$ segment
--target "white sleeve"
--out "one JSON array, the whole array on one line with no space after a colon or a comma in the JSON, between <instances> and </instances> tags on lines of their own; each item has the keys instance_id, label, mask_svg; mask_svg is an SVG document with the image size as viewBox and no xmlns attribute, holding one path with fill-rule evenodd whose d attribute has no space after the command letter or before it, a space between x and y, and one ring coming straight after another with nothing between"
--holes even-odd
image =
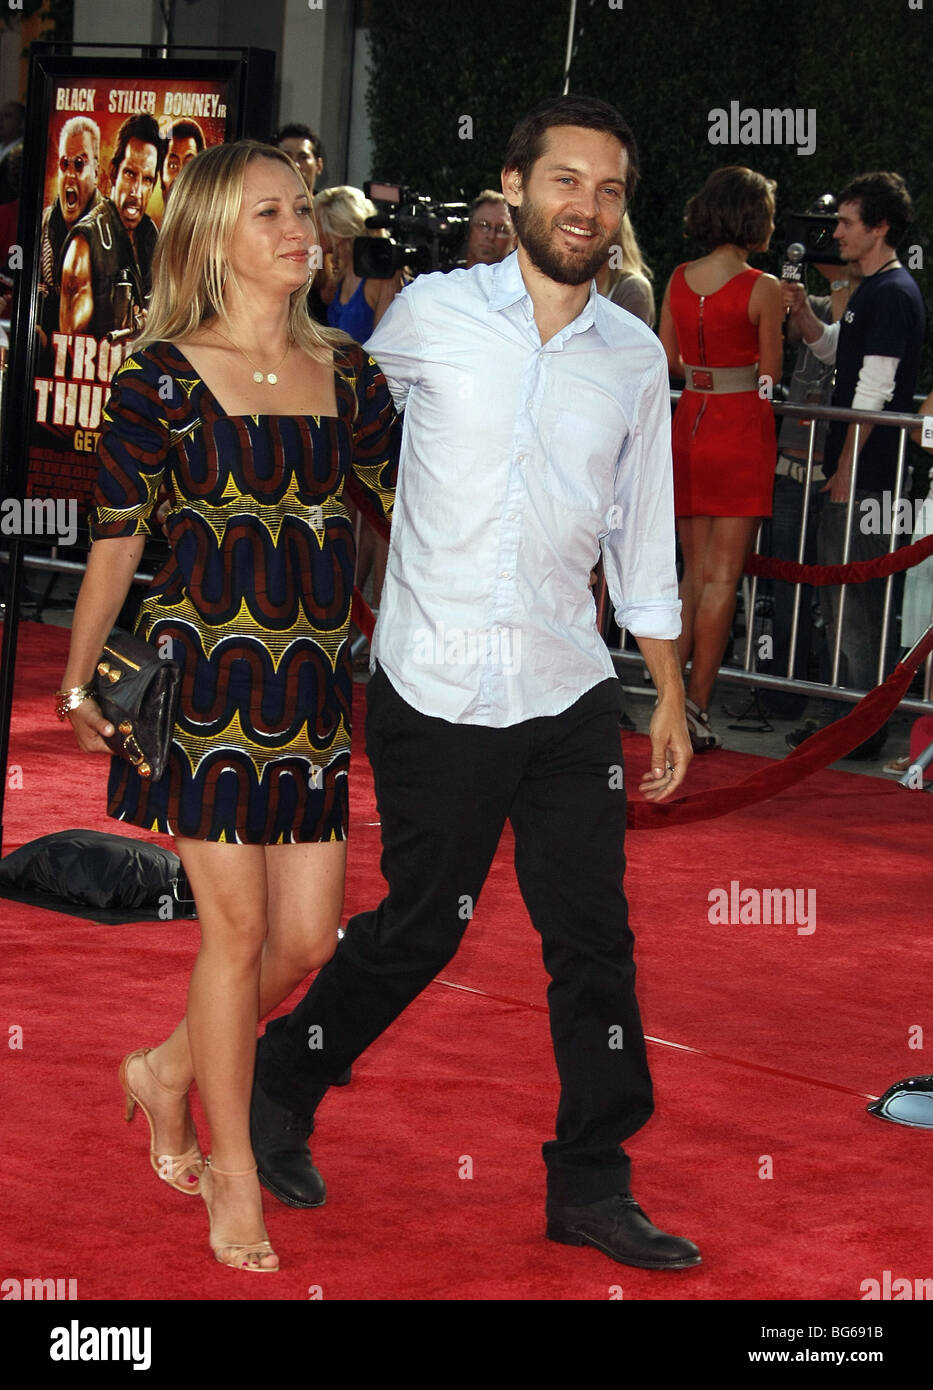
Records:
<instances>
[{"instance_id":1,"label":"white sleeve","mask_svg":"<svg viewBox=\"0 0 933 1390\"><path fill-rule=\"evenodd\" d=\"M631 431L618 460L609 531L602 538L604 570L617 624L644 638L675 639L681 628L675 556L670 394L666 359L661 358L639 397Z\"/></svg>"},{"instance_id":2,"label":"white sleeve","mask_svg":"<svg viewBox=\"0 0 933 1390\"><path fill-rule=\"evenodd\" d=\"M820 362L831 363L835 362L840 327L840 323L836 322L825 326L820 338L811 343L806 343L807 348Z\"/></svg>"},{"instance_id":3,"label":"white sleeve","mask_svg":"<svg viewBox=\"0 0 933 1390\"><path fill-rule=\"evenodd\" d=\"M852 408L862 410L880 410L893 398L896 373L900 359L888 356L866 355L863 360L852 402Z\"/></svg>"},{"instance_id":4,"label":"white sleeve","mask_svg":"<svg viewBox=\"0 0 933 1390\"><path fill-rule=\"evenodd\" d=\"M420 379L424 354L422 341L411 302L411 285L396 295L364 347L377 363L387 381L397 410L401 413L405 408L410 388Z\"/></svg>"}]
</instances>

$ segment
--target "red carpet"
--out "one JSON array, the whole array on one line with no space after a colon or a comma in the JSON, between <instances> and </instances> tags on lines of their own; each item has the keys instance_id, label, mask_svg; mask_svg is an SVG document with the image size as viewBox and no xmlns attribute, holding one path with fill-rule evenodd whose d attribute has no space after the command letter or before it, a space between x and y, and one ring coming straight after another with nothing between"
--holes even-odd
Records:
<instances>
[{"instance_id":1,"label":"red carpet","mask_svg":"<svg viewBox=\"0 0 933 1390\"><path fill-rule=\"evenodd\" d=\"M860 1299L862 1280L930 1275L926 1188L933 1134L883 1123L864 1113L866 1100L903 1075L933 1071L930 1050L909 1045L930 1030L930 800L889 783L844 773L821 773L773 800L709 823L629 835L628 887L638 944L640 995L657 1093L657 1115L631 1143L636 1195L657 1223L697 1240L705 1256L699 1269L665 1275L616 1266L594 1251L544 1241L542 1141L550 1135L557 1095L544 1003L546 980L504 842L459 957L355 1067L353 1085L331 1094L321 1112L314 1152L329 1185L328 1205L317 1211L290 1211L266 1196L266 1218L283 1272L266 1280L223 1269L209 1257L204 1205L160 1186L147 1165L145 1124L123 1125L116 1071L123 1052L160 1039L180 1014L197 939L196 923L153 923L111 928L2 901L4 1022L23 1029L22 1049L4 1049L4 1277L76 1278L78 1299L306 1299L319 1289L324 1299L606 1300L620 1287L626 1299ZM22 631L10 764L22 768L22 788L7 792L4 852L38 835L73 826L118 830L102 814L106 762L75 753L47 698L63 665L65 633L28 624ZM812 934L791 925L711 925L708 895L736 880L742 888L813 890ZM379 839L368 767L362 753L355 758L347 915L376 901ZM716 754L692 764L690 790L737 781L762 761L741 755ZM631 780L640 769L646 740L626 738Z\"/></svg>"}]
</instances>

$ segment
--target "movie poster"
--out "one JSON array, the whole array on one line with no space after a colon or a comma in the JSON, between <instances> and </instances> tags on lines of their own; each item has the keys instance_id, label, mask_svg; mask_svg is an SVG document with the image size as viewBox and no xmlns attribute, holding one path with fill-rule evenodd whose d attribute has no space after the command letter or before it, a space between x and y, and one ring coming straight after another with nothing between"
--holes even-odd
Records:
<instances>
[{"instance_id":1,"label":"movie poster","mask_svg":"<svg viewBox=\"0 0 933 1390\"><path fill-rule=\"evenodd\" d=\"M173 183L184 165L204 148L235 137L235 79L226 77L209 80L158 78L57 78L52 78L39 249L36 313L37 349L29 410L27 494L32 497L76 499L81 524L85 523L97 467L95 454L111 378L145 324L155 244Z\"/></svg>"}]
</instances>

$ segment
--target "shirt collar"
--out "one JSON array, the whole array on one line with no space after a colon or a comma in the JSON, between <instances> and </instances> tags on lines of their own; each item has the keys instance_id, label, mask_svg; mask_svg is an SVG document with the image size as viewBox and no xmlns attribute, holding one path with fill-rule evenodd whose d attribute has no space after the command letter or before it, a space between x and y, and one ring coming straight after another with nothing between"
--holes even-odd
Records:
<instances>
[{"instance_id":1,"label":"shirt collar","mask_svg":"<svg viewBox=\"0 0 933 1390\"><path fill-rule=\"evenodd\" d=\"M521 273L516 250L511 253L502 261L491 267L493 279L488 305L489 311L500 311L514 304L524 301L523 306L527 317L533 317L533 304ZM589 295L580 313L557 337L585 331L597 324L597 302L599 298L594 279L590 285Z\"/></svg>"}]
</instances>

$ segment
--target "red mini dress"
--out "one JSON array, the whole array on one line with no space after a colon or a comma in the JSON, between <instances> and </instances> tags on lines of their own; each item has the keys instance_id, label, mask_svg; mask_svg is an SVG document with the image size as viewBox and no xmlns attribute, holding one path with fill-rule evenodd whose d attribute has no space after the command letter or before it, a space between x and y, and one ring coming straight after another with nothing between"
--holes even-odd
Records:
<instances>
[{"instance_id":1,"label":"red mini dress","mask_svg":"<svg viewBox=\"0 0 933 1390\"><path fill-rule=\"evenodd\" d=\"M760 396L757 389L719 394L702 390L684 389L674 415L672 441L676 516L770 516L777 445L772 404ZM672 276L669 302L683 362L691 367L731 368L756 364L759 354L757 327L748 318L749 299L760 271L750 268L736 275L712 295L698 295L687 285L682 264Z\"/></svg>"}]
</instances>

